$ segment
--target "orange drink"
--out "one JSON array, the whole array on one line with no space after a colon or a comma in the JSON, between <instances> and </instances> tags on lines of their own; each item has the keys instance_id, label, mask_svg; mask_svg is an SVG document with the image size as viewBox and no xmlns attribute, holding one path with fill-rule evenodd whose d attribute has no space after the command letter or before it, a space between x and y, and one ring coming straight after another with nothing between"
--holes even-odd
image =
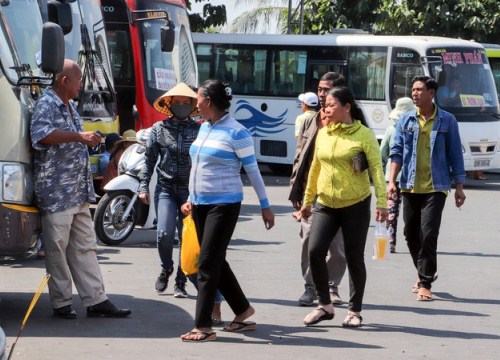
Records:
<instances>
[{"instance_id":1,"label":"orange drink","mask_svg":"<svg viewBox=\"0 0 500 360\"><path fill-rule=\"evenodd\" d=\"M385 258L387 242L387 238L385 237L376 237L376 246L375 259L380 260L384 259Z\"/></svg>"}]
</instances>

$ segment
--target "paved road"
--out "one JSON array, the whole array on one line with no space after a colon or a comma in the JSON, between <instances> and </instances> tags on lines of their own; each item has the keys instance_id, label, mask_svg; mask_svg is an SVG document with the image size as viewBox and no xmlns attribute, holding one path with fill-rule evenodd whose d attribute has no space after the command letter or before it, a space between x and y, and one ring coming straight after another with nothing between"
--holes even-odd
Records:
<instances>
[{"instance_id":1,"label":"paved road","mask_svg":"<svg viewBox=\"0 0 500 360\"><path fill-rule=\"evenodd\" d=\"M363 315L365 326L358 330L342 329L341 322L347 312L345 305L337 308L335 319L310 328L303 327L302 320L311 308L297 307L297 300L303 289L299 264L298 224L293 221L287 197L287 178L266 176L270 198L277 216L275 228L270 231L264 229L252 189L247 186L239 224L228 252L228 258L246 293L257 311L254 320L259 323L257 331L241 334L231 334L217 331L218 341L204 344L181 343L178 336L191 328L195 302L195 289L188 285L189 299L174 299L171 284L165 295L157 295L152 287L160 267L155 247L155 234L151 231L136 231L132 238L119 247L99 246L99 259L110 298L119 305L130 307L135 311L129 319L87 319L78 297L74 296L75 309L80 317L75 321L53 319L46 289L32 314L16 347L12 359L200 359L280 359L284 358L307 359L323 358L350 359L493 359L500 348L500 280L500 224L499 215L500 191L500 174L490 174L490 179L483 182L471 180L466 189L467 200L461 212L455 208L451 199L447 201L439 244L439 279L433 288L435 301L428 303L417 302L410 290L416 276L403 240L397 245L397 253L382 261L371 260L370 242L367 243L366 259L368 274ZM1 287L0 317L10 347L14 340L25 312L44 272L43 260L11 260L0 262L0 281ZM345 278L340 288L342 298L348 299L348 282ZM229 307L224 303L222 316L226 321L232 318Z\"/></svg>"}]
</instances>

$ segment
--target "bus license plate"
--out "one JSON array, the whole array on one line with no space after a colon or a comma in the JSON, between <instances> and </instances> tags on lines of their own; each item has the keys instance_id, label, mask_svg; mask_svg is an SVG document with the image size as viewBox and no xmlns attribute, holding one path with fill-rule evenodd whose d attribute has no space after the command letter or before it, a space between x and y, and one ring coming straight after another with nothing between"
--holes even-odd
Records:
<instances>
[{"instance_id":1,"label":"bus license plate","mask_svg":"<svg viewBox=\"0 0 500 360\"><path fill-rule=\"evenodd\" d=\"M479 160L474 160L474 167L489 167L490 165L490 159L477 159Z\"/></svg>"}]
</instances>

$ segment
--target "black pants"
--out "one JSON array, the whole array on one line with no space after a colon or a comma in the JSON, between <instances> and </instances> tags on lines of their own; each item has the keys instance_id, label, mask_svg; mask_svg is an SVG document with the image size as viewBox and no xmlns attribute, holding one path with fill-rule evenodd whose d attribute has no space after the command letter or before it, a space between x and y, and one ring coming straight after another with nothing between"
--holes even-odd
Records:
<instances>
[{"instance_id":1,"label":"black pants","mask_svg":"<svg viewBox=\"0 0 500 360\"><path fill-rule=\"evenodd\" d=\"M409 250L414 264L417 270L420 281L420 286L430 289L437 269L437 243L442 215L446 199L446 195L442 192L432 192L434 193L422 194L402 193L403 199L403 216L405 225L404 232Z\"/></svg>"},{"instance_id":2,"label":"black pants","mask_svg":"<svg viewBox=\"0 0 500 360\"><path fill-rule=\"evenodd\" d=\"M362 311L362 304L366 281L366 269L364 259L364 253L370 218L370 205L371 195L364 200L351 206L333 209L316 202L309 240L309 257L311 272L321 306L331 304L328 282L328 273L325 259L331 242L340 227L344 237L345 256L349 273L350 296L349 310L357 312Z\"/></svg>"},{"instance_id":3,"label":"black pants","mask_svg":"<svg viewBox=\"0 0 500 360\"><path fill-rule=\"evenodd\" d=\"M212 328L211 316L217 288L219 289L234 313L238 315L246 311L250 305L229 265L225 259L227 249L238 219L241 203L233 204L211 205L192 205L192 216L195 223L200 246L200 253L198 267L198 293L195 317L195 327L202 328Z\"/></svg>"}]
</instances>

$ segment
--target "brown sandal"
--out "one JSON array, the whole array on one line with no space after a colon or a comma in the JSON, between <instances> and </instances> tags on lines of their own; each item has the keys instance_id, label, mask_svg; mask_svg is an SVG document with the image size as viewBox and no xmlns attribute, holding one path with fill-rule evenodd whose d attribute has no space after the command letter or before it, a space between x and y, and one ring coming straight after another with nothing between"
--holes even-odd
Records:
<instances>
[{"instance_id":1,"label":"brown sandal","mask_svg":"<svg viewBox=\"0 0 500 360\"><path fill-rule=\"evenodd\" d=\"M423 287L418 290L417 301L432 301L432 292L429 290L431 289L423 288Z\"/></svg>"},{"instance_id":2,"label":"brown sandal","mask_svg":"<svg viewBox=\"0 0 500 360\"><path fill-rule=\"evenodd\" d=\"M412 293L413 293L417 294L420 288L420 283L418 279L417 282L413 285L411 289Z\"/></svg>"}]
</instances>

